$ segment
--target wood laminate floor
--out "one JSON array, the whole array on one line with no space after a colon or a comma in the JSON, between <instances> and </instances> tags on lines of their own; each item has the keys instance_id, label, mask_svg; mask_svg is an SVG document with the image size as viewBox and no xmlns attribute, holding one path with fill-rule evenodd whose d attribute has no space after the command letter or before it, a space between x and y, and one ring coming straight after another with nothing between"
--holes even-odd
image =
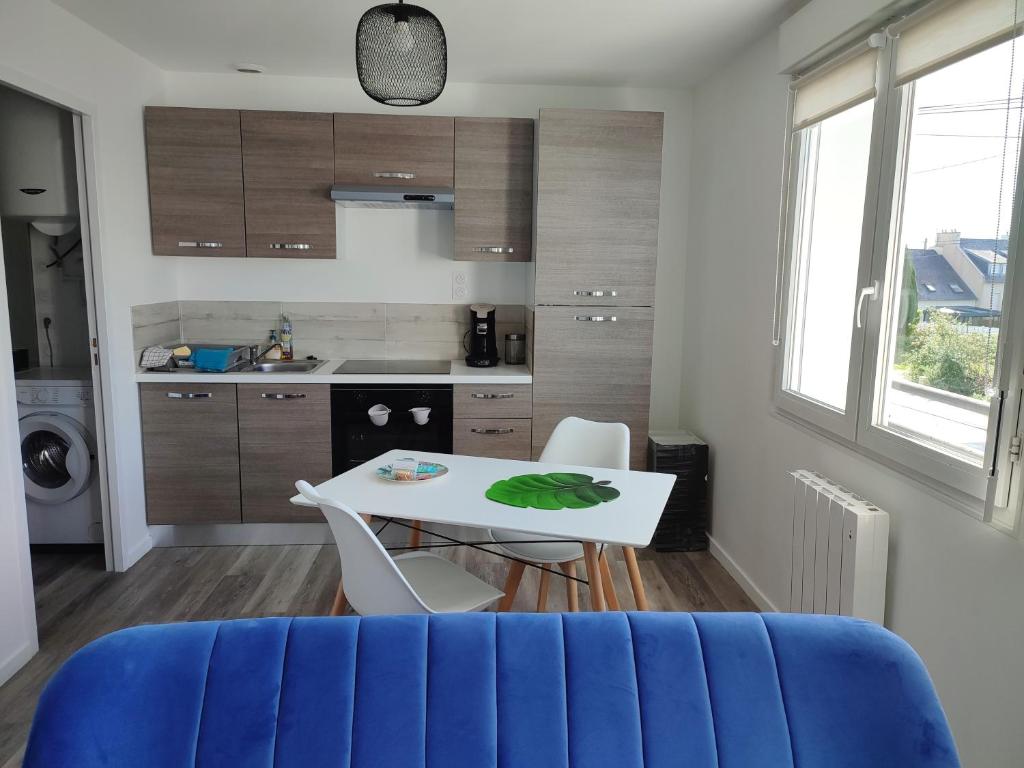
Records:
<instances>
[{"instance_id":1,"label":"wood laminate floor","mask_svg":"<svg viewBox=\"0 0 1024 768\"><path fill-rule=\"evenodd\" d=\"M340 570L335 546L282 546L198 547L154 549L126 574L104 572L102 552L53 552L32 554L40 648L39 653L0 690L0 767L18 767L37 699L47 680L69 655L93 639L118 629L139 624L280 615L323 615L329 611ZM752 611L756 608L718 562L706 553L657 553L639 550L640 566L652 610L679 611ZM508 562L476 550L463 548L439 550L478 576L501 588ZM625 567L614 551L610 565L622 609L635 609ZM512 610L534 610L537 591L537 570L528 569ZM559 611L567 609L564 580L552 577L548 610ZM580 606L590 605L586 586L580 586Z\"/></svg>"}]
</instances>

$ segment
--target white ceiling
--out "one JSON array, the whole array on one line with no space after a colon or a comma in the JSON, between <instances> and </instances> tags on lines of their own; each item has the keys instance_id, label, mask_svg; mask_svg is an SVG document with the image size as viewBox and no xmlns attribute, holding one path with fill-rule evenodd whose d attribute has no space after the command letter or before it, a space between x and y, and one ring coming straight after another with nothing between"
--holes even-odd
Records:
<instances>
[{"instance_id":1,"label":"white ceiling","mask_svg":"<svg viewBox=\"0 0 1024 768\"><path fill-rule=\"evenodd\" d=\"M441 19L449 42L449 81L531 84L686 86L700 79L711 65L741 46L795 4L790 0L502 0L417 0ZM381 0L53 0L58 4L167 71L228 72L239 62L263 64L271 74L340 77L355 77L354 42L356 25L362 12Z\"/></svg>"}]
</instances>

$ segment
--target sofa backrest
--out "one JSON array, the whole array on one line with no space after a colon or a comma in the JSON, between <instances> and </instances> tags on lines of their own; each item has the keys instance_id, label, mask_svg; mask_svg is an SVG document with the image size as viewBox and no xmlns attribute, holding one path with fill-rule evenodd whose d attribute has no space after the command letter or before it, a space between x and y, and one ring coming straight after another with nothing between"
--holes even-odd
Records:
<instances>
[{"instance_id":1,"label":"sofa backrest","mask_svg":"<svg viewBox=\"0 0 1024 768\"><path fill-rule=\"evenodd\" d=\"M52 679L41 697L24 760L26 768L125 766L291 766L533 768L775 767L949 768L960 765L947 723L923 664L906 643L877 625L842 617L740 614L486 614L428 616L265 619L138 627L110 634L76 653Z\"/></svg>"}]
</instances>

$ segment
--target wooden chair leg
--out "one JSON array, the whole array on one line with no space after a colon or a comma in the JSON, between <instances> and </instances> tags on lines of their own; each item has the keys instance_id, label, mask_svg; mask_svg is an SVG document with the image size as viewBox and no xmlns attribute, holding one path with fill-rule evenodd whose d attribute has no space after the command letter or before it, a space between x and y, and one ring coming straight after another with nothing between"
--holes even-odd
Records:
<instances>
[{"instance_id":1,"label":"wooden chair leg","mask_svg":"<svg viewBox=\"0 0 1024 768\"><path fill-rule=\"evenodd\" d=\"M413 526L410 532L408 546L411 548L418 548L421 544L422 533L420 521L411 521Z\"/></svg>"},{"instance_id":2,"label":"wooden chair leg","mask_svg":"<svg viewBox=\"0 0 1024 768\"><path fill-rule=\"evenodd\" d=\"M501 600L498 606L498 612L504 612L509 611L514 601L527 564L517 561L512 561L510 567L504 588L505 595Z\"/></svg>"},{"instance_id":3,"label":"wooden chair leg","mask_svg":"<svg viewBox=\"0 0 1024 768\"><path fill-rule=\"evenodd\" d=\"M548 565L542 563L540 574L540 580L538 592L537 612L546 612L551 572Z\"/></svg>"},{"instance_id":4,"label":"wooden chair leg","mask_svg":"<svg viewBox=\"0 0 1024 768\"><path fill-rule=\"evenodd\" d=\"M606 553L602 553L599 563L602 576L602 582L605 599L608 606L609 610L616 611L621 610L614 587L613 580Z\"/></svg>"},{"instance_id":5,"label":"wooden chair leg","mask_svg":"<svg viewBox=\"0 0 1024 768\"><path fill-rule=\"evenodd\" d=\"M586 542L583 544L592 610L602 612L606 610L603 587L596 546L594 542Z\"/></svg>"},{"instance_id":6,"label":"wooden chair leg","mask_svg":"<svg viewBox=\"0 0 1024 768\"><path fill-rule=\"evenodd\" d=\"M559 564L560 568L569 578L566 579L567 602L569 612L579 612L579 604L578 583L574 580L576 576L576 565L575 561L567 561Z\"/></svg>"},{"instance_id":7,"label":"wooden chair leg","mask_svg":"<svg viewBox=\"0 0 1024 768\"><path fill-rule=\"evenodd\" d=\"M332 616L339 616L344 615L347 609L348 605L347 599L344 592L343 579L339 577L339 580L334 599L329 615Z\"/></svg>"},{"instance_id":8,"label":"wooden chair leg","mask_svg":"<svg viewBox=\"0 0 1024 768\"><path fill-rule=\"evenodd\" d=\"M645 611L649 610L649 606L637 561L635 551L633 547L623 547L623 553L636 605L638 610Z\"/></svg>"}]
</instances>

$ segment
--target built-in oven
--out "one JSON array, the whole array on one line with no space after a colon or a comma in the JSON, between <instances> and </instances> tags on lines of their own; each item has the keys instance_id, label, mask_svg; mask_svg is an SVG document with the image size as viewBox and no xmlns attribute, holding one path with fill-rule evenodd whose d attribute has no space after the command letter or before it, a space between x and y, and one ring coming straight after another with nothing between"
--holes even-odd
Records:
<instances>
[{"instance_id":1,"label":"built-in oven","mask_svg":"<svg viewBox=\"0 0 1024 768\"><path fill-rule=\"evenodd\" d=\"M331 415L333 474L337 475L392 449L406 449L412 454L419 452L452 453L453 390L451 385L433 385L401 384L391 385L331 384Z\"/></svg>"}]
</instances>

